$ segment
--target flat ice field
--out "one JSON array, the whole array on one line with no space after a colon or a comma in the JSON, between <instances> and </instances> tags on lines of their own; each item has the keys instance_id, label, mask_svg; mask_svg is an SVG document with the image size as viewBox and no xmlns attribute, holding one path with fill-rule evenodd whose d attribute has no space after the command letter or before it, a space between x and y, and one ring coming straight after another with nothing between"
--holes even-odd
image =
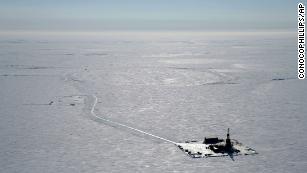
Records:
<instances>
[{"instance_id":1,"label":"flat ice field","mask_svg":"<svg viewBox=\"0 0 307 173\"><path fill-rule=\"evenodd\" d=\"M237 173L256 172L307 172L307 106L307 81L297 79L297 56L296 33L189 33L177 32L107 33L0 33L0 172L133 172L233 172ZM205 136L216 136L225 138L227 128L231 128L231 137L256 150L260 154L249 156L235 156L234 161L228 157L192 159L173 144L191 140L202 141Z\"/></svg>"}]
</instances>

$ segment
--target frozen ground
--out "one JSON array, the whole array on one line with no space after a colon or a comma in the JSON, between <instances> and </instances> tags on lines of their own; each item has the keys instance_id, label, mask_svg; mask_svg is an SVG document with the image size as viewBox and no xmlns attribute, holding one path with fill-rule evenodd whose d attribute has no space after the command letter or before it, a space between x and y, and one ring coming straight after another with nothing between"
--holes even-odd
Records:
<instances>
[{"instance_id":1,"label":"frozen ground","mask_svg":"<svg viewBox=\"0 0 307 173\"><path fill-rule=\"evenodd\" d=\"M296 35L288 33L250 33L240 34L218 33L116 33L86 34L82 33L32 34L27 33L17 34L2 33L0 37L0 139L0 172L225 172L307 172L307 128L306 103L307 99L306 80L296 80ZM188 157L173 144L103 120L93 116L92 111L95 115L177 142L189 140L202 140L204 136L214 136L225 137L227 127L231 127L231 136L257 151L259 155L234 157L234 161L227 157L219 158L193 159Z\"/></svg>"}]
</instances>

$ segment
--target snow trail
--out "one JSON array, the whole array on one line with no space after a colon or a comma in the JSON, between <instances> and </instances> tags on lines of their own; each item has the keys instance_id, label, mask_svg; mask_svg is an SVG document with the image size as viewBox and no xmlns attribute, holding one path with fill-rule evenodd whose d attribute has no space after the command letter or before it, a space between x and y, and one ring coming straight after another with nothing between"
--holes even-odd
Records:
<instances>
[{"instance_id":1,"label":"snow trail","mask_svg":"<svg viewBox=\"0 0 307 173\"><path fill-rule=\"evenodd\" d=\"M91 109L91 112L92 116L93 116L98 119L114 124L120 126L127 128L131 130L133 130L146 135L162 140L176 145L177 143L168 139L152 134L130 126L117 122L101 117L97 116L94 110L95 110L96 105L98 101L98 99L96 95L93 95L93 98L95 98L95 100L93 105Z\"/></svg>"}]
</instances>

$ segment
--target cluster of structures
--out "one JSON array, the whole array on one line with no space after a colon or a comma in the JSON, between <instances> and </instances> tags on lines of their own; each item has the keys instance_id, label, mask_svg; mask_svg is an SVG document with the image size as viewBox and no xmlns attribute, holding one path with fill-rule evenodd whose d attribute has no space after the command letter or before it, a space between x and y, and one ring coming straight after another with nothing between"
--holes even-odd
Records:
<instances>
[{"instance_id":1,"label":"cluster of structures","mask_svg":"<svg viewBox=\"0 0 307 173\"><path fill-rule=\"evenodd\" d=\"M184 143L177 143L177 146L183 151L191 157L195 158L210 157L231 156L229 157L240 155L251 155L256 154L258 153L254 150L248 147L244 146L236 140L232 139L230 139L229 128L228 130L226 140L215 137L213 138L205 138L203 142L201 143L196 142L198 141L187 141Z\"/></svg>"}]
</instances>

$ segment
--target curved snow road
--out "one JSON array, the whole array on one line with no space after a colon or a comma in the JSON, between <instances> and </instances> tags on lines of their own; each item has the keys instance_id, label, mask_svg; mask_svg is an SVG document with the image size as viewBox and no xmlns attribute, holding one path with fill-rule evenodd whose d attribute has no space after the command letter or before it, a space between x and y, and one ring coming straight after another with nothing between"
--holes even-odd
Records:
<instances>
[{"instance_id":1,"label":"curved snow road","mask_svg":"<svg viewBox=\"0 0 307 173\"><path fill-rule=\"evenodd\" d=\"M91 112L91 115L98 119L111 123L115 125L121 126L127 128L131 130L136 131L143 134L153 137L166 142L171 143L176 145L177 143L168 139L152 134L130 126L117 122L101 117L97 115L96 116L95 109L96 105L98 101L98 99L96 95L92 95L95 100L90 112Z\"/></svg>"}]
</instances>

